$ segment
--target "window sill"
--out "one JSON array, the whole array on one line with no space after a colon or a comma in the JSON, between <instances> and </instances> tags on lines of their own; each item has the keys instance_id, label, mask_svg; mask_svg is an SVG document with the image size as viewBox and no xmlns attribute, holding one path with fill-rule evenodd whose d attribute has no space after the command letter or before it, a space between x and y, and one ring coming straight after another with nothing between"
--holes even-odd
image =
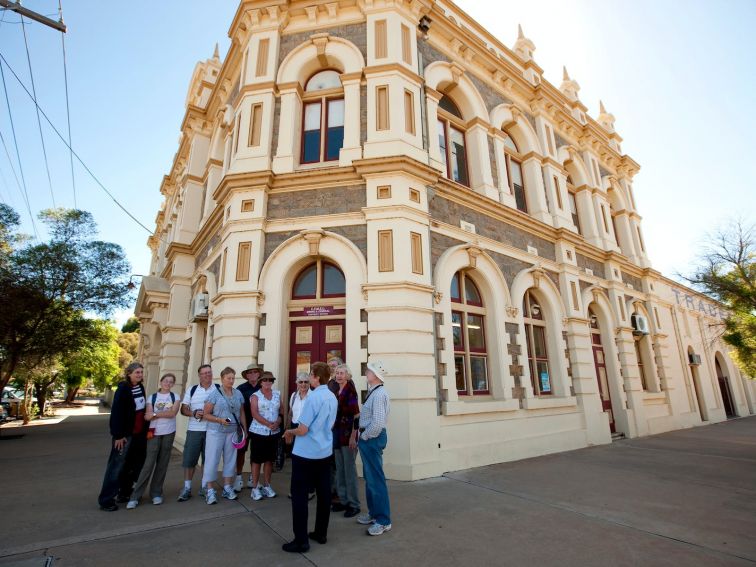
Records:
<instances>
[{"instance_id":1,"label":"window sill","mask_svg":"<svg viewBox=\"0 0 756 567\"><path fill-rule=\"evenodd\" d=\"M644 403L649 404L661 404L666 403L666 392L644 392L643 397Z\"/></svg>"},{"instance_id":2,"label":"window sill","mask_svg":"<svg viewBox=\"0 0 756 567\"><path fill-rule=\"evenodd\" d=\"M329 161L323 161L311 163L297 164L294 169L296 171L304 171L317 169L334 168L339 168L339 160L331 160Z\"/></svg>"},{"instance_id":3,"label":"window sill","mask_svg":"<svg viewBox=\"0 0 756 567\"><path fill-rule=\"evenodd\" d=\"M473 414L489 413L511 411L519 410L519 400L515 399L505 400L496 400L489 396L461 396L458 401L448 401L442 403L442 413L447 416Z\"/></svg>"},{"instance_id":4,"label":"window sill","mask_svg":"<svg viewBox=\"0 0 756 567\"><path fill-rule=\"evenodd\" d=\"M523 399L523 409L546 409L566 407L577 407L577 399L573 396L564 397L546 396Z\"/></svg>"}]
</instances>

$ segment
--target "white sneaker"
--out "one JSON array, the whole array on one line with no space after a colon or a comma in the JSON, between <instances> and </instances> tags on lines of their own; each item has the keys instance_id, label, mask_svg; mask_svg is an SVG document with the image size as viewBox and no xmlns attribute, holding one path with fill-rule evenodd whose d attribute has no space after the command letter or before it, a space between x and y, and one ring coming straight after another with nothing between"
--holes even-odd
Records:
<instances>
[{"instance_id":1,"label":"white sneaker","mask_svg":"<svg viewBox=\"0 0 756 567\"><path fill-rule=\"evenodd\" d=\"M153 506L154 505L161 505L163 502L163 498L159 496L157 496L152 499Z\"/></svg>"},{"instance_id":2,"label":"white sneaker","mask_svg":"<svg viewBox=\"0 0 756 567\"><path fill-rule=\"evenodd\" d=\"M390 524L383 525L375 522L368 528L367 533L372 536L377 536L381 535L385 532L392 530L392 525Z\"/></svg>"},{"instance_id":3,"label":"white sneaker","mask_svg":"<svg viewBox=\"0 0 756 567\"><path fill-rule=\"evenodd\" d=\"M246 487L251 489L255 487L254 481L253 480L251 476L248 479Z\"/></svg>"},{"instance_id":4,"label":"white sneaker","mask_svg":"<svg viewBox=\"0 0 756 567\"><path fill-rule=\"evenodd\" d=\"M272 498L276 497L276 493L275 492L270 485L264 485L261 490L263 495L268 498Z\"/></svg>"},{"instance_id":5,"label":"white sneaker","mask_svg":"<svg viewBox=\"0 0 756 567\"><path fill-rule=\"evenodd\" d=\"M237 475L233 486L233 490L236 492L241 492L243 487L243 482L242 477L241 475Z\"/></svg>"},{"instance_id":6,"label":"white sneaker","mask_svg":"<svg viewBox=\"0 0 756 567\"><path fill-rule=\"evenodd\" d=\"M263 496L260 488L258 487L254 487L251 491L251 498L256 501L257 501L261 500Z\"/></svg>"},{"instance_id":7,"label":"white sneaker","mask_svg":"<svg viewBox=\"0 0 756 567\"><path fill-rule=\"evenodd\" d=\"M364 525L369 525L375 523L375 520L368 514L364 514L359 516L356 518L357 523Z\"/></svg>"},{"instance_id":8,"label":"white sneaker","mask_svg":"<svg viewBox=\"0 0 756 567\"><path fill-rule=\"evenodd\" d=\"M126 509L134 509L137 507L138 503L138 501L136 500L129 500L127 504Z\"/></svg>"},{"instance_id":9,"label":"white sneaker","mask_svg":"<svg viewBox=\"0 0 756 567\"><path fill-rule=\"evenodd\" d=\"M222 494L223 497L230 500L234 500L237 498L237 494L233 488L229 490L229 489L224 487Z\"/></svg>"},{"instance_id":10,"label":"white sneaker","mask_svg":"<svg viewBox=\"0 0 756 567\"><path fill-rule=\"evenodd\" d=\"M206 503L209 505L216 504L217 502L217 498L215 489L207 489L206 494Z\"/></svg>"}]
</instances>

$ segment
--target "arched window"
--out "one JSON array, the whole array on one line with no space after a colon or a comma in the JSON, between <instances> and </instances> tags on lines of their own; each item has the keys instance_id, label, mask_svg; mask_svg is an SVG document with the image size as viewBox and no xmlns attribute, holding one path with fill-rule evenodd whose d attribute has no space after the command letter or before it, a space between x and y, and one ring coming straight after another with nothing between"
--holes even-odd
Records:
<instances>
[{"instance_id":1,"label":"arched window","mask_svg":"<svg viewBox=\"0 0 756 567\"><path fill-rule=\"evenodd\" d=\"M511 192L514 196L518 210L528 213L521 162L520 152L514 141L509 135L505 133L504 141L505 157L509 187Z\"/></svg>"},{"instance_id":2,"label":"arched window","mask_svg":"<svg viewBox=\"0 0 756 567\"><path fill-rule=\"evenodd\" d=\"M456 382L458 393L464 395L489 394L489 389L487 373L487 358L485 334L485 311L480 292L470 277L463 271L459 271L453 276L450 289L450 296L452 303L452 325Z\"/></svg>"},{"instance_id":3,"label":"arched window","mask_svg":"<svg viewBox=\"0 0 756 567\"><path fill-rule=\"evenodd\" d=\"M574 184L570 175L567 176L568 199L569 207L573 223L577 230L578 234L582 234L576 199Z\"/></svg>"},{"instance_id":4,"label":"arched window","mask_svg":"<svg viewBox=\"0 0 756 567\"><path fill-rule=\"evenodd\" d=\"M446 177L469 187L469 181L465 141L465 129L462 114L454 103L448 96L444 95L439 102L438 111L438 134L441 157L446 168Z\"/></svg>"},{"instance_id":5,"label":"arched window","mask_svg":"<svg viewBox=\"0 0 756 567\"><path fill-rule=\"evenodd\" d=\"M540 303L532 292L527 291L523 300L523 313L529 366L534 395L552 395L552 383L549 365L547 341L547 330L543 311Z\"/></svg>"},{"instance_id":6,"label":"arched window","mask_svg":"<svg viewBox=\"0 0 756 567\"><path fill-rule=\"evenodd\" d=\"M323 70L313 75L305 85L303 115L301 161L304 164L338 160L340 151L343 145L344 129L344 95L338 71L332 70Z\"/></svg>"},{"instance_id":7,"label":"arched window","mask_svg":"<svg viewBox=\"0 0 756 567\"><path fill-rule=\"evenodd\" d=\"M343 297L345 296L345 280L343 272L336 266L328 262L319 259L318 261L304 268L298 275L295 280L292 290L292 299L313 299Z\"/></svg>"}]
</instances>

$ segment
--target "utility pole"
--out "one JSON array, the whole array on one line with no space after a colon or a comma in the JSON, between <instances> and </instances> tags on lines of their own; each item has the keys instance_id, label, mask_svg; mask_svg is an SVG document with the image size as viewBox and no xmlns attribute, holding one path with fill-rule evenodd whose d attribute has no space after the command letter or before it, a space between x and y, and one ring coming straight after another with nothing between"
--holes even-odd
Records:
<instances>
[{"instance_id":1,"label":"utility pole","mask_svg":"<svg viewBox=\"0 0 756 567\"><path fill-rule=\"evenodd\" d=\"M57 22L51 19L26 8L20 5L20 1L15 2L8 0L0 0L0 6L18 13L23 17L24 16L62 32L66 33L67 29L62 20L58 21Z\"/></svg>"}]
</instances>

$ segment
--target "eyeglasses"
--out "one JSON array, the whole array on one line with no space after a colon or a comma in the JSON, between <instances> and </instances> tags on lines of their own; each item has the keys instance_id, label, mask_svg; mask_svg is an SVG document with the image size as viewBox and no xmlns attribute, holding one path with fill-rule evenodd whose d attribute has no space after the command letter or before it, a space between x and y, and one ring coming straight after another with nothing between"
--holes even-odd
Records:
<instances>
[{"instance_id":1,"label":"eyeglasses","mask_svg":"<svg viewBox=\"0 0 756 567\"><path fill-rule=\"evenodd\" d=\"M275 382L275 379L267 378L260 380L262 382L271 382L271 383Z\"/></svg>"},{"instance_id":2,"label":"eyeglasses","mask_svg":"<svg viewBox=\"0 0 756 567\"><path fill-rule=\"evenodd\" d=\"M297 384L309 384L309 381L297 381Z\"/></svg>"}]
</instances>

